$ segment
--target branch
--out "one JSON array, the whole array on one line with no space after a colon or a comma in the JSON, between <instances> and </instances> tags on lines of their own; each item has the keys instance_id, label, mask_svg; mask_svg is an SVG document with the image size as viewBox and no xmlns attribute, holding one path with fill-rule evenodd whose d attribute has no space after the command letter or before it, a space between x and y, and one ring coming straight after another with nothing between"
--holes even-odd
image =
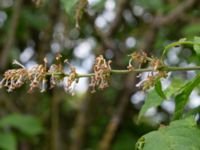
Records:
<instances>
[{"instance_id":1,"label":"branch","mask_svg":"<svg viewBox=\"0 0 200 150\"><path fill-rule=\"evenodd\" d=\"M128 7L128 5L130 1L126 0L119 0L116 7L116 11L115 15L116 15L115 19L110 24L110 26L107 32L104 32L99 29L95 24L95 20L97 15L97 13L94 17L90 15L87 12L86 14L89 18L89 22L90 20L93 25L92 27L96 34L96 37L100 39L103 44L104 47L114 50L114 49L116 50L119 48L115 45L117 44L109 37L112 37L115 32L118 31L120 25L121 25L123 17L123 12L126 7Z\"/></svg>"},{"instance_id":2,"label":"branch","mask_svg":"<svg viewBox=\"0 0 200 150\"><path fill-rule=\"evenodd\" d=\"M116 7L116 11L115 16L116 14L114 21L112 22L108 31L106 34L107 37L109 37L115 33L119 28L120 24L122 23L123 13L124 10L128 5L130 1L128 0L118 0L118 3Z\"/></svg>"},{"instance_id":3,"label":"branch","mask_svg":"<svg viewBox=\"0 0 200 150\"><path fill-rule=\"evenodd\" d=\"M179 5L172 11L167 15L165 16L160 16L158 15L153 18L149 26L149 27L148 31L144 34L144 39L140 46L141 51L142 50L146 50L152 46L150 45L153 45L154 40L157 33L159 27L165 26L172 23L176 21L180 18L181 18L183 13L188 10L192 8L197 0L187 0L185 1Z\"/></svg>"},{"instance_id":4,"label":"branch","mask_svg":"<svg viewBox=\"0 0 200 150\"><path fill-rule=\"evenodd\" d=\"M133 88L131 84L135 82L136 78L136 74L129 74L125 80L125 83L122 91L118 92L120 93L118 98L116 99L119 99L119 104L117 106L115 111L114 111L112 116L107 126L106 127L105 131L99 145L99 150L109 150L113 139L119 126L120 125L124 114L127 106L129 102L129 98L132 93L137 89ZM131 81L133 82L130 82Z\"/></svg>"},{"instance_id":5,"label":"branch","mask_svg":"<svg viewBox=\"0 0 200 150\"><path fill-rule=\"evenodd\" d=\"M51 48L50 46L53 34L54 27L58 20L58 17L60 13L59 11L60 5L60 1L58 0L51 0L49 3L50 5L48 9L49 11L48 10L49 17L49 21L43 32L38 48L39 52L38 56L38 60L42 60L48 52L49 50L50 52Z\"/></svg>"},{"instance_id":6,"label":"branch","mask_svg":"<svg viewBox=\"0 0 200 150\"><path fill-rule=\"evenodd\" d=\"M50 117L51 117L50 119L51 123L50 138L50 150L55 150L59 149L60 144L59 140L60 142L59 137L59 101L58 97L55 96L56 94L54 90L52 92L51 106L50 109Z\"/></svg>"},{"instance_id":7,"label":"branch","mask_svg":"<svg viewBox=\"0 0 200 150\"><path fill-rule=\"evenodd\" d=\"M69 149L72 150L82 150L83 148L85 134L87 130L88 124L88 117L92 115L90 114L91 102L96 99L93 97L96 95L92 95L89 93L87 93L82 100L81 104L80 105L79 111L77 116L73 130L73 134L71 144Z\"/></svg>"},{"instance_id":8,"label":"branch","mask_svg":"<svg viewBox=\"0 0 200 150\"><path fill-rule=\"evenodd\" d=\"M180 18L183 13L193 7L194 5L198 0L186 0L179 5L172 11L167 15L165 16L159 16L154 19L152 23L154 24L154 26L158 27L166 25L174 22L179 18Z\"/></svg>"}]
</instances>

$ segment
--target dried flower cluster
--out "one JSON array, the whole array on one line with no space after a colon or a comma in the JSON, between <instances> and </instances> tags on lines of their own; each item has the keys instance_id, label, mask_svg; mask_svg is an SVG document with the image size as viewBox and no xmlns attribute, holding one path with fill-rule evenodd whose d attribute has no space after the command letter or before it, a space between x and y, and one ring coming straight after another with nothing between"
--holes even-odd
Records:
<instances>
[{"instance_id":1,"label":"dried flower cluster","mask_svg":"<svg viewBox=\"0 0 200 150\"><path fill-rule=\"evenodd\" d=\"M56 57L57 63L51 65L48 70L47 67L47 61L46 57L44 60L44 64L40 64L33 67L29 69L26 68L21 64L15 60L12 64L16 64L21 67L18 69L13 69L9 70L4 73L4 76L0 83L0 88L5 87L6 87L9 92L13 91L13 90L22 86L25 82L29 82L29 84L30 88L29 88L28 92L32 92L35 88L40 88L42 93L46 90L47 86L47 76L50 76L50 87L48 88L52 88L56 86L64 77L65 76L61 62L61 55L57 55ZM68 78L67 82L64 87L66 91L73 92L72 87L73 82L75 82L77 76L76 69L70 65L71 73L65 75L69 77Z\"/></svg>"},{"instance_id":2,"label":"dried flower cluster","mask_svg":"<svg viewBox=\"0 0 200 150\"><path fill-rule=\"evenodd\" d=\"M146 90L150 88L155 85L156 81L161 78L165 78L167 77L167 73L166 71L162 71L162 69L165 65L160 59L153 57L148 57L146 53L145 52L141 52L139 53L135 52L130 55L131 57L129 61L129 66L126 68L130 69L128 70L133 69L132 63L133 61L139 64L139 68L141 68L142 64L148 63L152 69L152 71L148 73L147 79L144 80L139 82L136 86L142 87L143 90Z\"/></svg>"},{"instance_id":3,"label":"dried flower cluster","mask_svg":"<svg viewBox=\"0 0 200 150\"><path fill-rule=\"evenodd\" d=\"M21 67L22 68L17 69L13 69L9 70L4 73L4 77L0 83L0 87L2 88L3 86L7 87L8 91L10 92L17 88L21 87L26 81L30 81L30 87L29 92L32 92L36 87L40 87L41 82L42 83L42 87L41 91L44 91L45 84L46 82L46 78L45 80L47 70L46 67L46 59L43 60L45 60L45 64L43 65L37 65L30 69L29 70L27 69L21 64L15 60L13 63Z\"/></svg>"},{"instance_id":4,"label":"dried flower cluster","mask_svg":"<svg viewBox=\"0 0 200 150\"><path fill-rule=\"evenodd\" d=\"M8 90L10 92L17 88L22 86L25 82L28 77L28 73L26 69L20 64L15 60L13 63L14 64L20 65L23 68L17 69L11 69L7 71L4 73L4 77L0 83L0 87L1 89L4 85Z\"/></svg>"},{"instance_id":5,"label":"dried flower cluster","mask_svg":"<svg viewBox=\"0 0 200 150\"><path fill-rule=\"evenodd\" d=\"M76 72L76 68L70 65L67 60L65 60L66 64L67 62L70 67L70 71L71 70L67 80L67 83L65 87L64 85L65 90L69 93L71 93L71 95L74 95L74 91L76 83L78 83L78 73Z\"/></svg>"},{"instance_id":6,"label":"dried flower cluster","mask_svg":"<svg viewBox=\"0 0 200 150\"><path fill-rule=\"evenodd\" d=\"M142 65L142 64L146 63L148 58L147 55L147 53L146 53L143 51L139 53L137 52L135 52L128 56L130 56L131 57L129 61L129 64L127 68L130 70L133 70L134 68L132 64L132 62L136 62L139 66L140 69Z\"/></svg>"},{"instance_id":7,"label":"dried flower cluster","mask_svg":"<svg viewBox=\"0 0 200 150\"><path fill-rule=\"evenodd\" d=\"M162 78L166 78L167 76L167 72L163 71L159 71L155 73L154 71L154 73L152 72L149 73L146 79L138 83L137 86L142 86L143 91L144 90L147 90L154 86L157 80L161 79Z\"/></svg>"},{"instance_id":8,"label":"dried flower cluster","mask_svg":"<svg viewBox=\"0 0 200 150\"><path fill-rule=\"evenodd\" d=\"M101 55L96 58L96 61L93 67L94 75L91 79L91 81L90 85L92 88L92 93L96 91L96 88L101 89L103 89L109 86L109 82L110 76L111 66L110 68L111 61L108 61L108 62L104 59L102 55Z\"/></svg>"},{"instance_id":9,"label":"dried flower cluster","mask_svg":"<svg viewBox=\"0 0 200 150\"><path fill-rule=\"evenodd\" d=\"M21 67L18 69L12 69L5 72L2 80L0 83L0 88L5 87L7 88L9 92L13 90L22 86L26 82L28 82L30 87L28 92L32 92L36 88L40 88L42 93L48 88L52 88L59 84L62 80L64 84L64 89L69 93L74 94L74 89L77 82L80 77L91 77L91 81L90 86L92 88L92 92L94 92L98 89L103 89L109 86L109 82L111 73L111 61L106 61L102 55L98 56L95 61L93 68L94 73L86 75L82 75L78 74L75 67L71 66L71 64L66 60L63 62L68 64L70 71L68 74L65 74L63 68L63 63L61 60L62 57L59 53L56 57L56 63L51 65L47 68L47 63L48 63L46 58L44 59L44 63L35 66L29 69L25 68L23 65L16 61L13 63ZM129 71L134 71L133 63L139 65L139 70L143 64L149 64L152 68L148 75L146 79L138 83L137 86L142 86L144 91L155 85L156 81L161 78L167 78L167 72L162 69L165 65L160 59L152 57L148 57L146 53L142 52L138 53L135 52L129 56L131 56L128 67L127 67ZM67 76L67 80L63 79ZM47 81L49 80L48 85L47 87Z\"/></svg>"},{"instance_id":10,"label":"dried flower cluster","mask_svg":"<svg viewBox=\"0 0 200 150\"><path fill-rule=\"evenodd\" d=\"M46 72L46 68L42 65L38 65L34 67L28 71L28 74L30 83L30 87L29 92L30 92L34 91L32 90L40 86L41 81L42 83L42 88L41 92L44 92L45 91L44 87L45 89L46 78L45 80L46 75L45 77Z\"/></svg>"},{"instance_id":11,"label":"dried flower cluster","mask_svg":"<svg viewBox=\"0 0 200 150\"><path fill-rule=\"evenodd\" d=\"M56 57L56 62L58 63L54 64L53 64L49 67L48 74L50 74L50 88L54 88L60 81L61 80L60 75L63 74L64 74L63 68L61 60L62 56L59 54L57 54Z\"/></svg>"},{"instance_id":12,"label":"dried flower cluster","mask_svg":"<svg viewBox=\"0 0 200 150\"><path fill-rule=\"evenodd\" d=\"M156 58L152 58L150 61L150 65L153 69L153 71L149 73L149 74L146 81L144 83L143 90L149 89L150 88L155 85L156 81L162 78L167 78L168 74L168 72L167 71L163 71L162 69L165 65L160 59Z\"/></svg>"}]
</instances>

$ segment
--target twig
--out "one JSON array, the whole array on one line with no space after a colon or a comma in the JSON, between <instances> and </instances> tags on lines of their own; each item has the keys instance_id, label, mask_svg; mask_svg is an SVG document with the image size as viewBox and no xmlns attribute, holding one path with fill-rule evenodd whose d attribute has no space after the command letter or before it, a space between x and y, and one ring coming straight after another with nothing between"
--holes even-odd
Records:
<instances>
[{"instance_id":1,"label":"twig","mask_svg":"<svg viewBox=\"0 0 200 150\"><path fill-rule=\"evenodd\" d=\"M172 11L167 15L165 16L160 16L156 17L154 21L153 20L153 24L157 27L163 26L174 22L180 18L182 13L183 13L189 9L194 6L194 4L199 0L186 0L180 4Z\"/></svg>"},{"instance_id":2,"label":"twig","mask_svg":"<svg viewBox=\"0 0 200 150\"><path fill-rule=\"evenodd\" d=\"M134 91L135 90L130 83L134 83L136 78L136 74L131 74L126 77L125 83L122 91L118 93L120 93L120 94L118 98L119 100L119 104L117 106L116 110L114 111L112 116L111 119L106 127L105 131L99 145L99 150L109 150L114 136L115 136L116 132L118 128L121 123L125 110L129 102L129 98L130 96ZM131 81L133 82L130 82Z\"/></svg>"},{"instance_id":3,"label":"twig","mask_svg":"<svg viewBox=\"0 0 200 150\"><path fill-rule=\"evenodd\" d=\"M128 5L130 1L128 0L119 0L117 1L118 3L116 7L116 12L115 14L116 16L114 20L110 26L110 27L107 33L106 34L107 37L109 37L115 33L119 28L120 24L122 23L123 13L124 10Z\"/></svg>"},{"instance_id":4,"label":"twig","mask_svg":"<svg viewBox=\"0 0 200 150\"><path fill-rule=\"evenodd\" d=\"M198 43L190 41L176 41L178 42L174 42L168 45L164 48L163 53L161 57L163 59L167 51L172 48L178 45L190 45L199 44L200 46L200 43Z\"/></svg>"},{"instance_id":5,"label":"twig","mask_svg":"<svg viewBox=\"0 0 200 150\"><path fill-rule=\"evenodd\" d=\"M176 21L180 18L181 18L181 14L188 10L194 6L195 2L197 2L197 0L185 0L184 2L179 5L167 15L166 16L162 16L158 15L152 19L152 20L149 26L150 27L148 31L145 34L144 39L140 46L140 49L145 50L147 50L147 46L149 48L152 44L153 46L153 42L158 29L163 26L165 26Z\"/></svg>"},{"instance_id":6,"label":"twig","mask_svg":"<svg viewBox=\"0 0 200 150\"><path fill-rule=\"evenodd\" d=\"M165 66L161 68L158 68L158 70L156 70L152 68L143 68L139 69L125 70L111 70L110 73L113 74L123 74L132 73L130 72L134 73L149 72L165 71L169 71L167 72L174 71L187 71L196 70L200 70L200 66L186 67L177 67ZM90 73L88 74L77 74L76 78L80 78L91 77L95 75L94 73ZM55 75L62 77L68 77L69 75L70 74L60 72L57 72L53 73ZM48 73L45 75L49 76L52 75L52 73Z\"/></svg>"},{"instance_id":7,"label":"twig","mask_svg":"<svg viewBox=\"0 0 200 150\"><path fill-rule=\"evenodd\" d=\"M95 99L94 96L96 95L92 95L88 92L85 96L80 105L80 108L78 113L77 118L75 122L74 129L72 129L73 131L72 141L70 146L70 150L81 150L83 149L84 137L87 130L88 124L88 116L92 115L90 114L91 102Z\"/></svg>"},{"instance_id":8,"label":"twig","mask_svg":"<svg viewBox=\"0 0 200 150\"><path fill-rule=\"evenodd\" d=\"M58 17L60 13L61 12L58 12L60 5L60 4L59 0L51 0L49 4L50 4L49 9L49 21L46 27L43 32L43 36L42 34L41 39L38 47L39 51L38 60L43 60L43 59L48 52L51 48L50 46L53 35L54 27L58 19Z\"/></svg>"}]
</instances>

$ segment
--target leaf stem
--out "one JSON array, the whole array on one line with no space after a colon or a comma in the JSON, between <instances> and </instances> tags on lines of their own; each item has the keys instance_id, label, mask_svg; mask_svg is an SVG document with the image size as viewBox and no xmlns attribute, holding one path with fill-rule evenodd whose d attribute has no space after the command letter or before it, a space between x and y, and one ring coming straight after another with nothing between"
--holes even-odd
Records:
<instances>
[{"instance_id":1,"label":"leaf stem","mask_svg":"<svg viewBox=\"0 0 200 150\"><path fill-rule=\"evenodd\" d=\"M200 44L200 43L198 43L190 41L176 41L178 42L174 42L170 44L165 47L162 54L161 59L163 59L168 50L178 45L189 45Z\"/></svg>"}]
</instances>

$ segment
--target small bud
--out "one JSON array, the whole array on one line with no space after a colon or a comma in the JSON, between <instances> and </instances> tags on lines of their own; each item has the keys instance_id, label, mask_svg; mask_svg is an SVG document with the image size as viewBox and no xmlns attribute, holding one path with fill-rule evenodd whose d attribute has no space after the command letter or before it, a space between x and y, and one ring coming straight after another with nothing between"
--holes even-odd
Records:
<instances>
[{"instance_id":1,"label":"small bud","mask_svg":"<svg viewBox=\"0 0 200 150\"><path fill-rule=\"evenodd\" d=\"M62 57L63 56L59 53L57 53L56 56L56 60L59 61L60 61L60 60Z\"/></svg>"}]
</instances>

